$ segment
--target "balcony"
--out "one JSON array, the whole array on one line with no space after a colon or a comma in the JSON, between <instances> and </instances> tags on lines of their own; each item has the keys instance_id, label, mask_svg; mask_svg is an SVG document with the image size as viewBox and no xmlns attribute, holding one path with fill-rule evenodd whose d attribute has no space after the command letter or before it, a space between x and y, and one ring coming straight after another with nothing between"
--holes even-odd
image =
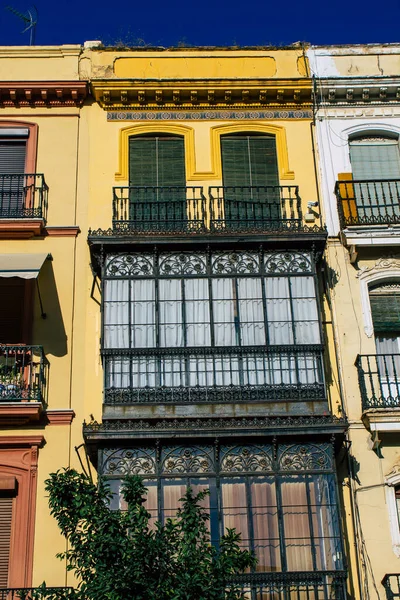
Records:
<instances>
[{"instance_id":1,"label":"balcony","mask_svg":"<svg viewBox=\"0 0 400 600\"><path fill-rule=\"evenodd\" d=\"M47 212L47 204L48 188L42 174L0 174L0 237L30 237L41 234L46 220Z\"/></svg>"},{"instance_id":2,"label":"balcony","mask_svg":"<svg viewBox=\"0 0 400 600\"><path fill-rule=\"evenodd\" d=\"M386 574L382 580L382 584L385 590L386 594L386 600L393 600L400 597L400 574Z\"/></svg>"},{"instance_id":3,"label":"balcony","mask_svg":"<svg viewBox=\"0 0 400 600\"><path fill-rule=\"evenodd\" d=\"M136 415L139 410L138 405L142 405L142 415L156 411L175 410L171 405L202 405L204 414L212 410L212 405L221 405L221 409L229 413L230 408L222 409L223 405L243 405L248 408L248 403L258 403L262 413L271 412L299 411L299 407L307 403L317 412L326 410L326 400L321 346L266 347L252 347L190 348L127 350L103 350L103 360L105 375L104 404L109 407L108 414L116 414L132 404ZM160 405L170 405L170 409L161 409ZM117 404L123 408L114 410ZM181 411L193 411L190 407Z\"/></svg>"},{"instance_id":4,"label":"balcony","mask_svg":"<svg viewBox=\"0 0 400 600\"><path fill-rule=\"evenodd\" d=\"M38 420L43 407L45 376L45 360L42 346L10 345L0 345L0 422L11 424Z\"/></svg>"},{"instance_id":5,"label":"balcony","mask_svg":"<svg viewBox=\"0 0 400 600\"><path fill-rule=\"evenodd\" d=\"M104 242L107 237L117 239L134 237L149 242L165 240L175 241L178 233L181 241L185 239L202 238L210 241L233 239L237 240L237 235L259 236L260 241L265 240L265 233L271 239L275 236L281 239L292 239L293 233L305 235L309 242L312 234L316 234L316 240L325 243L326 231L322 225L320 216L310 210L303 216L301 199L299 195L298 186L240 187L210 187L207 196L201 186L185 187L113 187L112 229L106 230L89 231L89 243Z\"/></svg>"},{"instance_id":6,"label":"balcony","mask_svg":"<svg viewBox=\"0 0 400 600\"><path fill-rule=\"evenodd\" d=\"M74 590L70 587L49 587L43 588L42 586L38 588L0 588L0 600L47 600L45 599L54 600L67 600L74 597Z\"/></svg>"},{"instance_id":7,"label":"balcony","mask_svg":"<svg viewBox=\"0 0 400 600\"><path fill-rule=\"evenodd\" d=\"M210 230L217 232L230 231L234 232L269 231L301 231L304 227L301 202L297 186L243 187L209 187L210 209Z\"/></svg>"},{"instance_id":8,"label":"balcony","mask_svg":"<svg viewBox=\"0 0 400 600\"><path fill-rule=\"evenodd\" d=\"M251 573L237 576L231 579L237 584L240 591L246 593L246 597L258 599L304 598L308 600L321 600L321 598L339 600L345 600L347 596L346 591L346 572L342 571L321 571L319 572L294 572L280 573L276 572L266 573Z\"/></svg>"},{"instance_id":9,"label":"balcony","mask_svg":"<svg viewBox=\"0 0 400 600\"><path fill-rule=\"evenodd\" d=\"M338 203L338 210L341 229L345 236L348 245L370 245L371 243L384 245L393 243L393 234L400 235L400 180L349 180L336 182L335 191Z\"/></svg>"},{"instance_id":10,"label":"balcony","mask_svg":"<svg viewBox=\"0 0 400 600\"><path fill-rule=\"evenodd\" d=\"M356 360L356 364L362 403L363 421L371 431L400 431L400 354L378 354L376 355L359 355Z\"/></svg>"}]
</instances>

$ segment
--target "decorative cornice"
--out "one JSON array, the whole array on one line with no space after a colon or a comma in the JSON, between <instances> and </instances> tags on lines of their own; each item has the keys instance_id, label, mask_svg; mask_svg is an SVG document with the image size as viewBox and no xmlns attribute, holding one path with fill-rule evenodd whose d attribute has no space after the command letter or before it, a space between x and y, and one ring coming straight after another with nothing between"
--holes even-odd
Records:
<instances>
[{"instance_id":1,"label":"decorative cornice","mask_svg":"<svg viewBox=\"0 0 400 600\"><path fill-rule=\"evenodd\" d=\"M46 416L48 421L50 425L70 425L75 416L75 412L71 409L54 409L46 411Z\"/></svg>"},{"instance_id":2,"label":"decorative cornice","mask_svg":"<svg viewBox=\"0 0 400 600\"><path fill-rule=\"evenodd\" d=\"M0 436L0 447L20 447L18 448L27 447L34 447L32 446L41 447L45 440L44 436L38 435L26 435L28 436L21 435L17 436Z\"/></svg>"},{"instance_id":3,"label":"decorative cornice","mask_svg":"<svg viewBox=\"0 0 400 600\"><path fill-rule=\"evenodd\" d=\"M38 422L42 411L42 403L38 402L0 402L0 424L3 426L10 426L15 425L19 426L24 425L30 422Z\"/></svg>"},{"instance_id":4,"label":"decorative cornice","mask_svg":"<svg viewBox=\"0 0 400 600\"><path fill-rule=\"evenodd\" d=\"M0 107L22 107L63 106L67 107L72 106L81 106L88 93L88 84L84 81L28 81L8 82L2 81L0 85Z\"/></svg>"},{"instance_id":5,"label":"decorative cornice","mask_svg":"<svg viewBox=\"0 0 400 600\"><path fill-rule=\"evenodd\" d=\"M123 420L108 420L101 423L94 421L83 425L83 432L86 438L90 437L94 434L112 433L119 434L146 432L153 434L160 432L173 434L177 432L181 433L187 431L192 436L195 432L199 433L214 432L218 431L227 434L231 429L237 432L252 431L271 431L293 429L306 433L306 428L318 429L325 428L347 428L347 419L329 415L310 415L308 416L276 417L257 417L217 418L176 419L140 420L127 419Z\"/></svg>"},{"instance_id":6,"label":"decorative cornice","mask_svg":"<svg viewBox=\"0 0 400 600\"><path fill-rule=\"evenodd\" d=\"M396 103L400 103L400 79L391 77L368 77L364 78L350 77L344 78L334 78L320 79L316 80L315 89L315 97L317 106L336 105L340 106L363 105L384 105Z\"/></svg>"},{"instance_id":7,"label":"decorative cornice","mask_svg":"<svg viewBox=\"0 0 400 600\"><path fill-rule=\"evenodd\" d=\"M309 109L311 105L311 80L303 78L296 79L274 80L270 79L256 80L175 80L171 81L149 80L92 80L91 85L92 93L96 101L106 110L157 110L164 109L173 110L198 111L203 108L223 110L238 109L260 109L268 107Z\"/></svg>"},{"instance_id":8,"label":"decorative cornice","mask_svg":"<svg viewBox=\"0 0 400 600\"><path fill-rule=\"evenodd\" d=\"M44 226L44 219L0 219L0 239L27 239L33 237L37 237L42 235Z\"/></svg>"}]
</instances>

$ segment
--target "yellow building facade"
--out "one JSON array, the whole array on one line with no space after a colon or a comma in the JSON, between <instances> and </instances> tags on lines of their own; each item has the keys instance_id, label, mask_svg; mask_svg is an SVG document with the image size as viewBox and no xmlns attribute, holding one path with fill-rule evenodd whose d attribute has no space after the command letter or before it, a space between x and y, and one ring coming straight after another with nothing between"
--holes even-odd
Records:
<instances>
[{"instance_id":1,"label":"yellow building facade","mask_svg":"<svg viewBox=\"0 0 400 600\"><path fill-rule=\"evenodd\" d=\"M0 49L3 71L0 126L0 239L0 275L5 307L12 315L1 336L0 469L0 501L7 516L3 534L6 549L0 588L32 587L43 582L61 588L77 584L55 555L66 547L48 510L43 484L50 473L68 465L79 469L86 450L93 470L107 479L114 493L113 507L120 507L119 486L125 473L141 473L149 490L148 508L158 520L174 513L186 484L210 490L211 535L215 541L227 526L242 530L243 544L257 554L258 568L239 579L249 598L270 598L274 593L303 594L316 599L359 594L357 578L346 567L353 554L351 489L340 484L347 473L345 430L329 292L325 285L326 220L319 195L312 79L304 47L248 50L227 49L117 50L88 45ZM29 540L21 531L19 514L24 514Z\"/></svg>"}]
</instances>

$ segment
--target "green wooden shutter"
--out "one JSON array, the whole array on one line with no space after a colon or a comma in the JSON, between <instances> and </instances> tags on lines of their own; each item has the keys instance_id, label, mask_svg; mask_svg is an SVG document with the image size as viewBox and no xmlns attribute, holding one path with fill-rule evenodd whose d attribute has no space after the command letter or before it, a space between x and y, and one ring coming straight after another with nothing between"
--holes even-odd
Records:
<instances>
[{"instance_id":1,"label":"green wooden shutter","mask_svg":"<svg viewBox=\"0 0 400 600\"><path fill-rule=\"evenodd\" d=\"M224 193L225 220L232 223L237 222L238 224L244 221L249 225L257 227L260 223L279 221L281 217L278 168L275 137L263 135L246 135L242 136L221 136L221 145L222 169ZM243 189L229 189L234 187Z\"/></svg>"},{"instance_id":2,"label":"green wooden shutter","mask_svg":"<svg viewBox=\"0 0 400 600\"><path fill-rule=\"evenodd\" d=\"M389 332L400 332L400 294L394 293L392 294L384 294L370 295L370 300L371 310L374 328L374 333Z\"/></svg>"},{"instance_id":3,"label":"green wooden shutter","mask_svg":"<svg viewBox=\"0 0 400 600\"><path fill-rule=\"evenodd\" d=\"M172 230L177 227L178 222L186 223L187 216L186 203L186 184L184 138L179 136L173 137L135 137L130 137L129 148L129 185L134 187L130 191L130 219L138 226L148 230L160 227L164 230L170 226ZM138 186L143 186L141 190L133 189Z\"/></svg>"},{"instance_id":4,"label":"green wooden shutter","mask_svg":"<svg viewBox=\"0 0 400 600\"><path fill-rule=\"evenodd\" d=\"M170 137L163 138L157 137L151 138L136 136L130 138L129 167L129 186L178 187L176 186L186 186L184 143L183 137Z\"/></svg>"},{"instance_id":5,"label":"green wooden shutter","mask_svg":"<svg viewBox=\"0 0 400 600\"><path fill-rule=\"evenodd\" d=\"M276 149L276 141L274 136L221 136L221 145L223 180L223 186L279 186L279 180Z\"/></svg>"},{"instance_id":6,"label":"green wooden shutter","mask_svg":"<svg viewBox=\"0 0 400 600\"><path fill-rule=\"evenodd\" d=\"M0 497L0 588L7 588L8 584L8 577L11 539L12 511L13 505L13 497Z\"/></svg>"}]
</instances>

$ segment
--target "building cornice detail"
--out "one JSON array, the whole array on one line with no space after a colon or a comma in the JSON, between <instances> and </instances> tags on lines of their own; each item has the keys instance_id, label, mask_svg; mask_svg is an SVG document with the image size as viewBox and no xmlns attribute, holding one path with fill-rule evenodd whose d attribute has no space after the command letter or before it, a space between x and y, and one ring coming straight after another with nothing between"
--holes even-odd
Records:
<instances>
[{"instance_id":1,"label":"building cornice detail","mask_svg":"<svg viewBox=\"0 0 400 600\"><path fill-rule=\"evenodd\" d=\"M0 46L0 58L42 58L40 59L68 56L79 56L82 51L82 46L74 44L65 44L67 45L55 46Z\"/></svg>"},{"instance_id":2,"label":"building cornice detail","mask_svg":"<svg viewBox=\"0 0 400 600\"><path fill-rule=\"evenodd\" d=\"M396 104L400 103L400 79L397 77L367 77L365 78L349 77L343 78L335 78L317 79L315 83L315 98L317 106L367 106L372 104L382 106L395 103Z\"/></svg>"},{"instance_id":3,"label":"building cornice detail","mask_svg":"<svg viewBox=\"0 0 400 600\"><path fill-rule=\"evenodd\" d=\"M107 110L125 109L134 110L180 109L191 110L200 110L204 108L229 110L233 108L240 109L261 109L265 107L311 109L311 94L312 88L310 79L300 79L268 80L170 80L166 81L154 80L91 80L91 86L92 94L101 107Z\"/></svg>"},{"instance_id":4,"label":"building cornice detail","mask_svg":"<svg viewBox=\"0 0 400 600\"><path fill-rule=\"evenodd\" d=\"M88 93L88 84L84 81L25 81L11 82L3 81L0 85L0 107L24 107L59 106L81 106Z\"/></svg>"}]
</instances>

